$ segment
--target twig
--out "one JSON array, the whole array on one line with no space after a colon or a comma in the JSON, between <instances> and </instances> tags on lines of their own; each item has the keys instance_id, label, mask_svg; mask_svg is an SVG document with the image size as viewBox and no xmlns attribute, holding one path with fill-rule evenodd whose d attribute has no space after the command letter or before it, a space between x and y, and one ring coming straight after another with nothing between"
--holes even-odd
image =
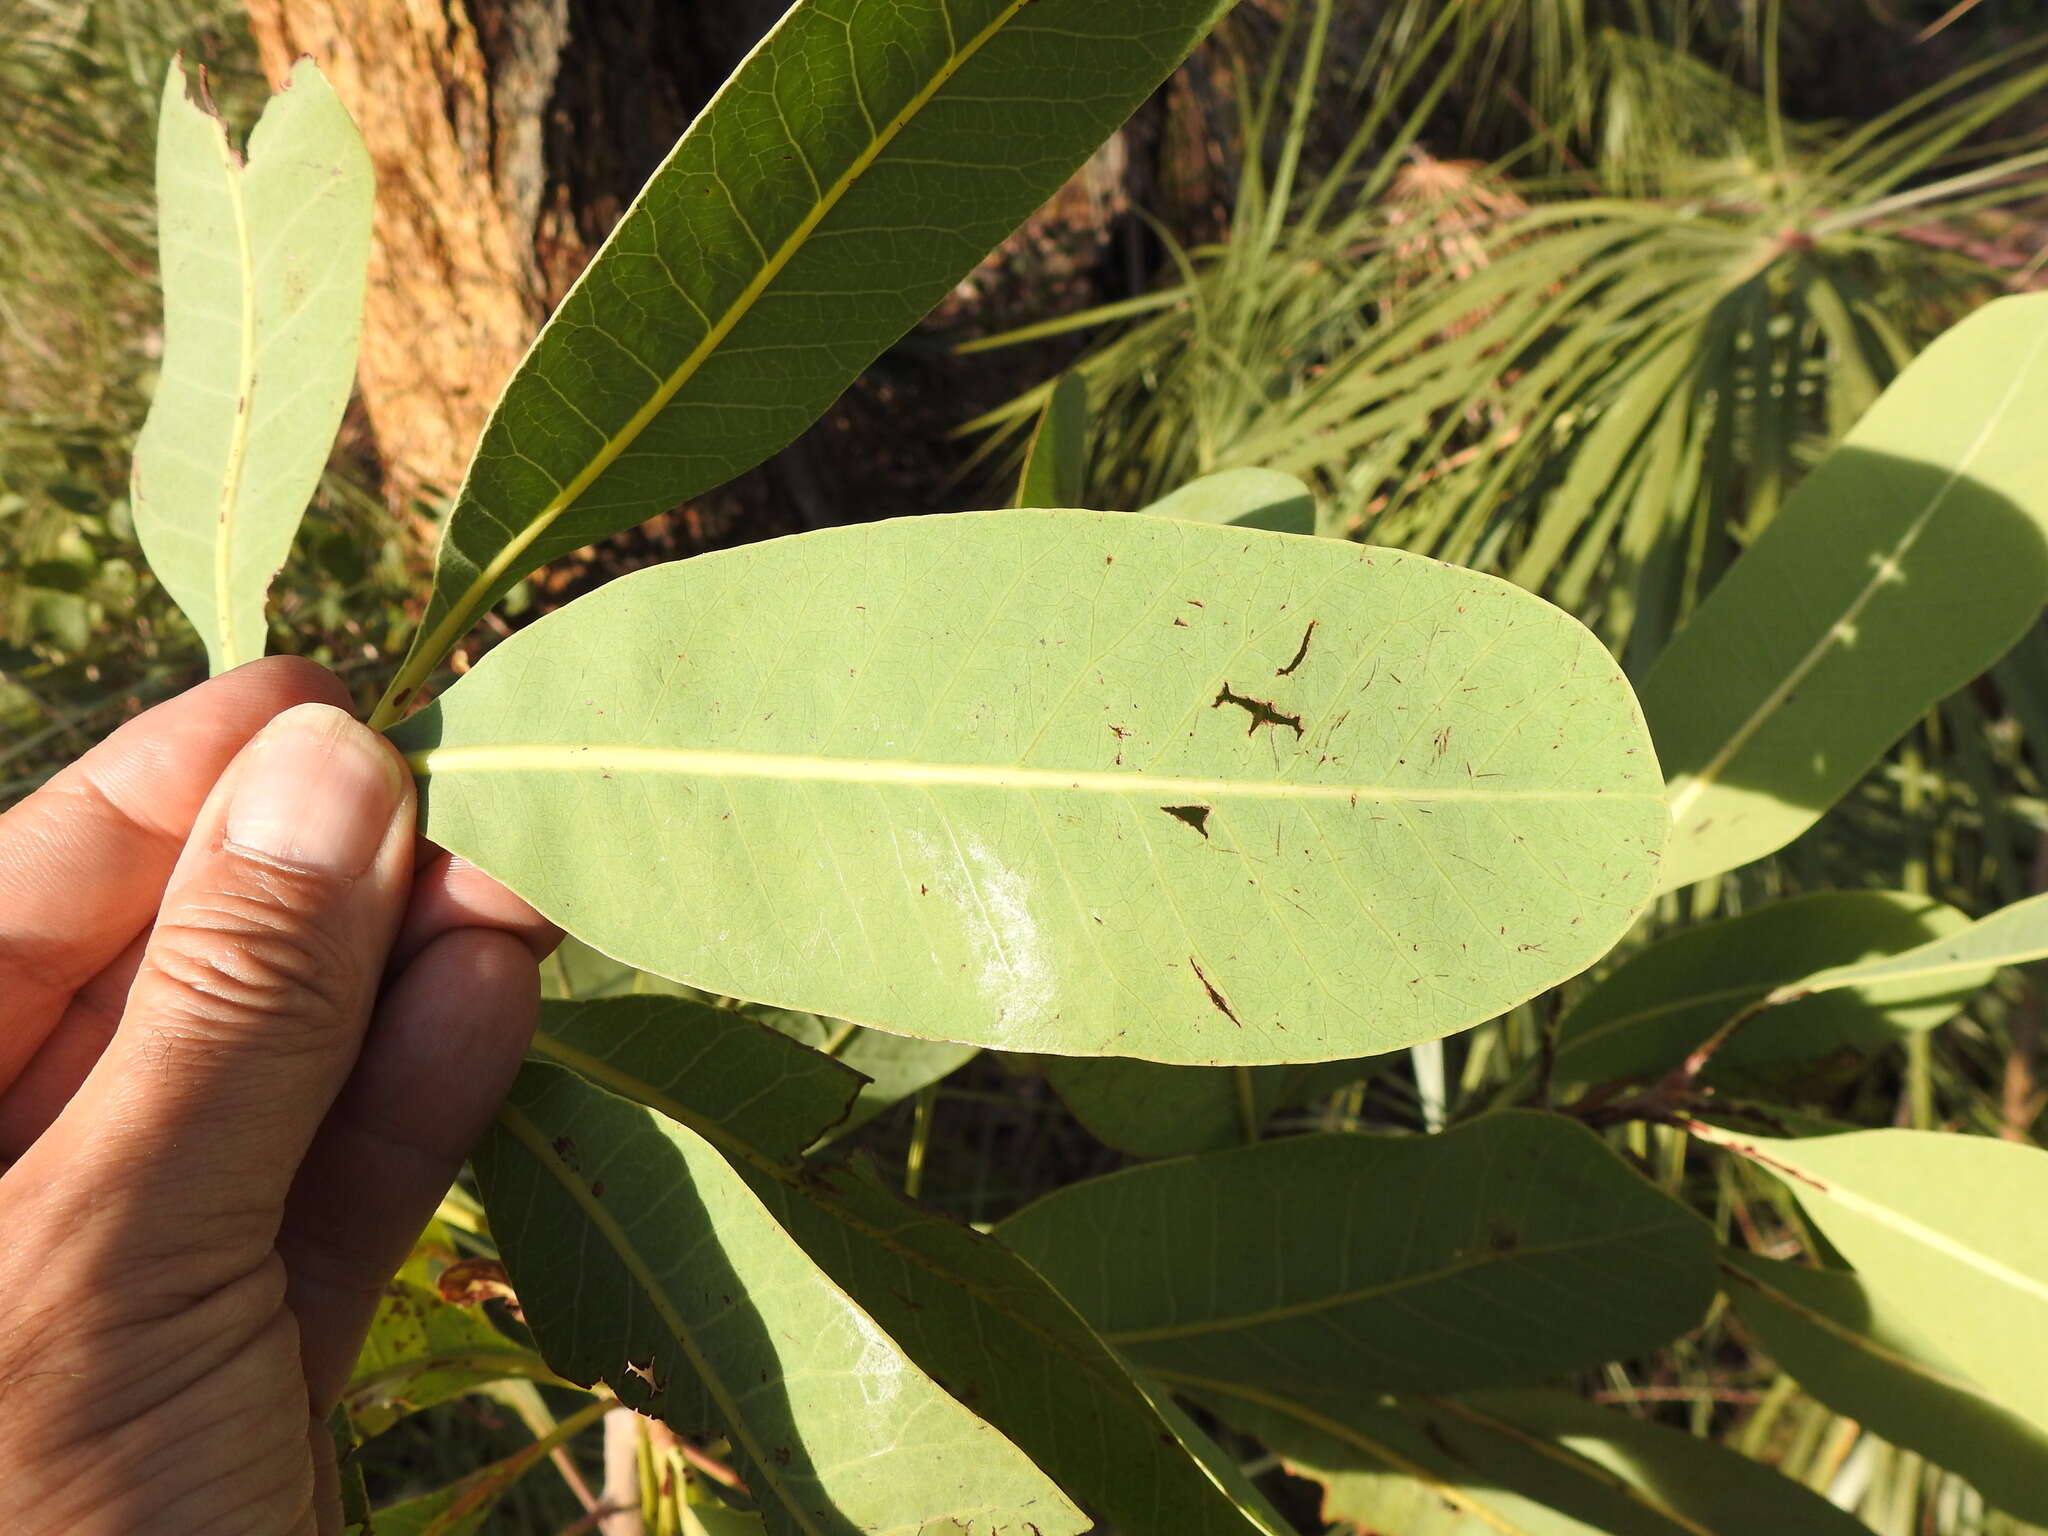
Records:
<instances>
[{"instance_id":1,"label":"twig","mask_svg":"<svg viewBox=\"0 0 2048 1536\"><path fill-rule=\"evenodd\" d=\"M1958 3L1940 17L1923 28L1913 39L1915 45L1926 42L1966 14L1978 4L1980 0L1958 0Z\"/></svg>"},{"instance_id":2,"label":"twig","mask_svg":"<svg viewBox=\"0 0 2048 1536\"><path fill-rule=\"evenodd\" d=\"M1599 1128L1634 1120L1683 1125L1686 1112L1712 1097L1712 1088L1703 1088L1698 1080L1712 1061L1742 1027L1768 1009L1809 996L1808 990L1794 986L1772 990L1733 1015L1652 1087L1640 1093L1617 1099L1618 1084L1600 1085L1562 1111L1592 1127Z\"/></svg>"}]
</instances>

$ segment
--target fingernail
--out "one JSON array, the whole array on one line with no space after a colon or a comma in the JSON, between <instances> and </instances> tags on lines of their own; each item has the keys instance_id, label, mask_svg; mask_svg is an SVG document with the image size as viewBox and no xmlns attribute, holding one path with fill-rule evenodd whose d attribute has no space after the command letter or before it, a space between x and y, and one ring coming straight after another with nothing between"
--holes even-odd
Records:
<instances>
[{"instance_id":1,"label":"fingernail","mask_svg":"<svg viewBox=\"0 0 2048 1536\"><path fill-rule=\"evenodd\" d=\"M364 873L375 857L404 798L402 767L379 739L343 711L327 705L305 703L274 718L245 749L235 765L236 779L226 818L227 842L289 863L350 877Z\"/></svg>"}]
</instances>

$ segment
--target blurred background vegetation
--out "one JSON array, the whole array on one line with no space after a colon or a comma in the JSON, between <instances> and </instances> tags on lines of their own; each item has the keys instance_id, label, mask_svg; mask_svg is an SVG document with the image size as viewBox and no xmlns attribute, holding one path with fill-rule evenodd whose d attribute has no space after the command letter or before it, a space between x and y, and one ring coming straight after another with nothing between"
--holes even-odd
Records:
<instances>
[{"instance_id":1,"label":"blurred background vegetation","mask_svg":"<svg viewBox=\"0 0 2048 1536\"><path fill-rule=\"evenodd\" d=\"M1201 472L1247 464L1287 469L1315 485L1324 529L1499 572L1580 614L1638 674L1805 472L1921 345L1989 297L2048 284L2048 0L1249 0L1108 152L776 463L532 582L511 605L511 624L631 565L830 522L1002 502L1024 431L1058 372L1079 370L1091 394L1090 504L1131 509ZM203 675L199 644L142 567L125 505L128 454L147 405L157 346L151 151L155 96L170 52L204 62L231 121L251 122L266 88L244 10L232 0L0 0L0 805L27 791L130 714ZM1665 901L1638 937L1812 887L1918 889L1977 914L2048 884L2048 639L2037 628L1998 669L1933 712L1845 804L1779 857ZM1724 1439L1821 1490L1886 1535L2019 1531L1957 1482L1810 1401L1719 1320L1686 1344L1586 1384L1594 1395ZM921 1196L976 1221L1121 1158L1085 1133L1087 1085L1051 1083L1025 1062L952 1056L929 1083L910 1065L855 1138ZM434 511L357 410L274 596L275 648L313 655L374 692L423 592ZM2015 982L1890 1059L1819 1073L1784 1090L1836 1118L2034 1138L2042 1110L2039 998ZM1414 1127L1482 1107L1538 1053L1542 1020L1525 1008L1440 1050L1259 1085L1273 1124ZM385 1495L443 1482L526 1441L540 1400L530 1393L439 1406L370 1445L371 1482ZM1724 1225L1765 1233L1797 1226L1783 1193L1727 1166L1692 1198ZM558 1532L584 1517L563 1479L522 1482L489 1528ZM1685 1176L1652 1130L1634 1127L1632 1149L1673 1182ZM594 194L574 211L591 235L617 207Z\"/></svg>"}]
</instances>

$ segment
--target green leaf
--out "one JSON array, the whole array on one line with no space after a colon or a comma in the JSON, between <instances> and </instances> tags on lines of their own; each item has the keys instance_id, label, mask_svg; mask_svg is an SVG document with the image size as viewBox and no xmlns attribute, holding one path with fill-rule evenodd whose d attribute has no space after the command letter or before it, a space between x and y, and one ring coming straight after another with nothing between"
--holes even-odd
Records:
<instances>
[{"instance_id":1,"label":"green leaf","mask_svg":"<svg viewBox=\"0 0 2048 1536\"><path fill-rule=\"evenodd\" d=\"M789 1130L763 1148L735 1134L732 1084L776 1082L800 1070L836 1072L831 1063L766 1030L726 1033L710 1060L648 1032L613 1031L602 1013L585 1012L568 1020L563 1036L543 1035L536 1049L597 1084L687 1126L715 1145L807 1254L924 1370L999 1429L1094 1513L1124 1529L1208 1536L1278 1535L1288 1529L1213 1445L1163 1398L1156 1400L1040 1275L1001 1244L903 1199L862 1169L831 1171L794 1164L782 1153L809 1133ZM675 1015L685 1033L693 1016Z\"/></svg>"},{"instance_id":2,"label":"green leaf","mask_svg":"<svg viewBox=\"0 0 2048 1536\"><path fill-rule=\"evenodd\" d=\"M1143 514L1307 535L1317 532L1315 499L1309 488L1295 476L1257 466L1216 472L1189 482L1158 501L1140 509Z\"/></svg>"},{"instance_id":3,"label":"green leaf","mask_svg":"<svg viewBox=\"0 0 2048 1536\"><path fill-rule=\"evenodd\" d=\"M490 419L446 528L425 621L376 721L386 725L465 631L527 571L728 480L793 439L890 343L906 331L1077 169L1203 35L1228 0L869 0L800 0L747 58L672 151L536 340Z\"/></svg>"},{"instance_id":4,"label":"green leaf","mask_svg":"<svg viewBox=\"0 0 2048 1536\"><path fill-rule=\"evenodd\" d=\"M1223 1149L1244 1142L1279 1109L1343 1087L1367 1074L1363 1063L1342 1062L1307 1067L1223 1068L1179 1067L1117 1057L1080 1058L1048 1057L1042 1061L1043 1074L1071 1112L1100 1142L1140 1158L1156 1158Z\"/></svg>"},{"instance_id":5,"label":"green leaf","mask_svg":"<svg viewBox=\"0 0 2048 1536\"><path fill-rule=\"evenodd\" d=\"M156 161L165 324L161 378L135 453L131 491L134 524L152 569L201 634L214 673L264 654L267 586L284 560L327 458L352 388L369 248L374 173L354 124L316 67L302 58L251 134L245 162L209 100L190 98L181 62L173 61L162 96Z\"/></svg>"},{"instance_id":6,"label":"green leaf","mask_svg":"<svg viewBox=\"0 0 2048 1536\"><path fill-rule=\"evenodd\" d=\"M1199 1394L1226 1420L1257 1435L1297 1473L1325 1485L1323 1519L1406 1536L1802 1536L1869 1536L1866 1527L1799 1484L1710 1440L1700 1439L1555 1390L1496 1391L1437 1398L1358 1400L1326 1413L1253 1389L1219 1387Z\"/></svg>"},{"instance_id":7,"label":"green leaf","mask_svg":"<svg viewBox=\"0 0 2048 1536\"><path fill-rule=\"evenodd\" d=\"M1394 551L1124 514L1020 510L830 529L634 573L521 630L394 735L424 779L424 831L611 956L710 991L909 1034L1039 1053L1106 1053L1202 1065L1319 1060L1378 1053L1471 1026L1581 970L1623 934L1648 897L1666 821L1642 719L1613 660L1574 620L1506 583Z\"/></svg>"},{"instance_id":8,"label":"green leaf","mask_svg":"<svg viewBox=\"0 0 2048 1536\"><path fill-rule=\"evenodd\" d=\"M862 1027L808 1013L752 1006L747 1014L770 1028L829 1056L865 1078L853 1107L826 1133L838 1137L864 1124L922 1088L945 1078L978 1054L978 1047L902 1036Z\"/></svg>"},{"instance_id":9,"label":"green leaf","mask_svg":"<svg viewBox=\"0 0 2048 1536\"><path fill-rule=\"evenodd\" d=\"M1028 445L1014 505L1020 507L1077 507L1084 504L1087 460L1087 395L1085 377L1071 371L1058 377Z\"/></svg>"},{"instance_id":10,"label":"green leaf","mask_svg":"<svg viewBox=\"0 0 2048 1536\"><path fill-rule=\"evenodd\" d=\"M893 1035L804 1012L749 1006L740 1014L838 1061L865 1079L853 1106L827 1122L829 1136L844 1135L926 1085L944 1078L977 1054L977 1047ZM542 966L543 996L563 1000L592 1000L607 997L692 994L693 989L615 961L575 939L565 940Z\"/></svg>"},{"instance_id":11,"label":"green leaf","mask_svg":"<svg viewBox=\"0 0 2048 1536\"><path fill-rule=\"evenodd\" d=\"M1830 1243L1847 1259L1883 1315L1909 1317L1930 1345L1991 1396L2037 1427L2048 1431L2048 1204L2048 1151L2009 1142L1949 1133L1882 1130L1784 1140L1747 1136L1695 1123L1695 1135L1747 1157L1782 1180Z\"/></svg>"},{"instance_id":12,"label":"green leaf","mask_svg":"<svg viewBox=\"0 0 2048 1536\"><path fill-rule=\"evenodd\" d=\"M371 1514L362 1468L358 1456L363 1440L344 1405L337 1404L328 1417L327 1426L333 1443L343 1536L370 1536Z\"/></svg>"},{"instance_id":13,"label":"green leaf","mask_svg":"<svg viewBox=\"0 0 2048 1536\"><path fill-rule=\"evenodd\" d=\"M922 1372L859 1306L814 1266L719 1153L691 1130L557 1068L529 1063L474 1162L514 1289L545 1353L560 1374L583 1385L603 1380L623 1401L686 1434L717 1433L728 1437L772 1529L796 1536L924 1531L951 1517L969 1529L1021 1533L1028 1525L1076 1536L1089 1524L1023 1454Z\"/></svg>"},{"instance_id":14,"label":"green leaf","mask_svg":"<svg viewBox=\"0 0 2048 1536\"><path fill-rule=\"evenodd\" d=\"M1519 1383L1651 1349L1696 1324L1715 1290L1712 1237L1703 1221L1647 1184L1587 1129L1556 1115L1514 1111L1489 1114L1435 1136L1313 1135L1129 1169L1054 1192L999 1225L998 1235L1030 1260L1118 1348L1149 1369L1216 1382L1242 1382L1315 1402L1338 1390L1449 1391Z\"/></svg>"},{"instance_id":15,"label":"green leaf","mask_svg":"<svg viewBox=\"0 0 2048 1536\"><path fill-rule=\"evenodd\" d=\"M1641 695L1668 779L1675 833L1661 884L1671 889L1762 857L1787 843L1840 797L1927 707L1989 667L2036 618L2048 593L2048 433L2048 295L1997 300L1946 333L1904 372L1735 565L1651 669Z\"/></svg>"},{"instance_id":16,"label":"green leaf","mask_svg":"<svg viewBox=\"0 0 2048 1536\"><path fill-rule=\"evenodd\" d=\"M1641 951L1601 981L1564 1015L1559 1027L1556 1073L1564 1080L1596 1081L1657 1075L1674 1067L1727 1020L1786 985L1797 983L1838 962L1891 955L1969 928L1967 917L1940 903L1904 892L1818 892L1681 932ZM1844 989L1777 1007L1736 1031L1713 1059L1717 1069L1822 1057L1844 1047L1860 1053L1881 1048L1906 1031L1930 1029L1952 1016L1966 998L1992 978L1990 965L1968 970Z\"/></svg>"},{"instance_id":17,"label":"green leaf","mask_svg":"<svg viewBox=\"0 0 2048 1536\"><path fill-rule=\"evenodd\" d=\"M1955 1369L1925 1337L1923 1324L1875 1294L1855 1275L1731 1253L1724 1256L1730 1302L1766 1352L1810 1394L1835 1411L1963 1476L1995 1506L2034 1524L2048 1522L2048 1434L2024 1421Z\"/></svg>"},{"instance_id":18,"label":"green leaf","mask_svg":"<svg viewBox=\"0 0 2048 1536\"><path fill-rule=\"evenodd\" d=\"M2048 894L2014 903L1956 933L1941 935L1904 953L1835 966L1807 977L1785 989L1802 995L1831 993L1846 988L1881 987L1887 990L1967 991L1982 987L1997 968L2048 957Z\"/></svg>"},{"instance_id":19,"label":"green leaf","mask_svg":"<svg viewBox=\"0 0 2048 1536\"><path fill-rule=\"evenodd\" d=\"M371 1327L342 1396L342 1404L366 1438L381 1434L403 1416L507 1377L554 1381L539 1357L499 1332L481 1311L450 1305L430 1288L397 1278L384 1287Z\"/></svg>"},{"instance_id":20,"label":"green leaf","mask_svg":"<svg viewBox=\"0 0 2048 1536\"><path fill-rule=\"evenodd\" d=\"M670 997L644 996L543 1004L533 1049L538 1055L603 1082L604 1062L615 1057L659 1064L665 1073L690 1080L696 1115L773 1159L789 1162L845 1117L861 1086L855 1071L736 1011Z\"/></svg>"}]
</instances>

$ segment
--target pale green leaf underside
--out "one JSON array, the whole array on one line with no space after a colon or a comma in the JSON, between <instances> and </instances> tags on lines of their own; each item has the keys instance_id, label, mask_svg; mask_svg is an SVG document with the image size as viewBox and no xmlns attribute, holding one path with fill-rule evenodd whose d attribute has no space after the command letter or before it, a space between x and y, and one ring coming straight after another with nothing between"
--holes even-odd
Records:
<instances>
[{"instance_id":1,"label":"pale green leaf underside","mask_svg":"<svg viewBox=\"0 0 2048 1536\"><path fill-rule=\"evenodd\" d=\"M1225 1419L1257 1435L1297 1473L1325 1485L1324 1519L1407 1536L1867 1536L1866 1527L1795 1482L1722 1446L1562 1392L1529 1389L1375 1401L1366 1397L1327 1413L1253 1390L1191 1386Z\"/></svg>"},{"instance_id":2,"label":"pale green leaf underside","mask_svg":"<svg viewBox=\"0 0 2048 1536\"><path fill-rule=\"evenodd\" d=\"M513 1284L550 1364L573 1381L603 1380L630 1405L662 1418L681 1433L718 1433L729 1437L772 1530L797 1536L914 1536L951 1520L975 1536L1024 1536L1031 1526L1075 1536L1090 1524L1027 1458L918 1369L857 1304L819 1271L717 1151L685 1127L555 1068L529 1064L477 1158L478 1175Z\"/></svg>"},{"instance_id":3,"label":"pale green leaf underside","mask_svg":"<svg viewBox=\"0 0 2048 1536\"><path fill-rule=\"evenodd\" d=\"M1140 510L1143 514L1309 535L1316 533L1316 507L1312 491L1295 476L1257 466L1220 471L1198 478Z\"/></svg>"},{"instance_id":4,"label":"pale green leaf underside","mask_svg":"<svg viewBox=\"0 0 2048 1536\"><path fill-rule=\"evenodd\" d=\"M1917 988L1931 993L1981 987L1998 967L2048 958L2048 894L2013 904L1958 932L1943 934L1902 954L1832 967L1795 984L1797 992L1828 993L1847 988L1881 987L1891 992Z\"/></svg>"},{"instance_id":5,"label":"pale green leaf underside","mask_svg":"<svg viewBox=\"0 0 2048 1536\"><path fill-rule=\"evenodd\" d=\"M2048 1432L2048 1219L2048 1151L1978 1136L1883 1129L1789 1140L1748 1137L1704 1127L1698 1133L1744 1154L1780 1177L1889 1316L1911 1318L1930 1344L1993 1398Z\"/></svg>"},{"instance_id":6,"label":"pale green leaf underside","mask_svg":"<svg viewBox=\"0 0 2048 1536\"><path fill-rule=\"evenodd\" d=\"M422 630L390 696L395 705L413 692L463 632L526 571L725 481L796 437L882 349L906 331L1067 178L1205 33L1224 0L800 0L739 68L649 182L519 366L485 431L449 521Z\"/></svg>"},{"instance_id":7,"label":"pale green leaf underside","mask_svg":"<svg viewBox=\"0 0 2048 1536\"><path fill-rule=\"evenodd\" d=\"M1675 1066L1729 1018L1779 988L1804 982L1820 967L1873 955L1884 957L1968 930L1968 918L1939 902L1903 892L1817 892L1678 933L1633 956L1585 995L1560 1021L1556 1071L1566 1080L1593 1081L1659 1074ZM1773 1008L1737 1031L1715 1056L1716 1067L1740 1067L1820 1057L1843 1047L1869 1052L1907 1031L1930 1028L1949 1018L1994 972L1988 964L1838 991Z\"/></svg>"},{"instance_id":8,"label":"pale green leaf underside","mask_svg":"<svg viewBox=\"0 0 2048 1536\"><path fill-rule=\"evenodd\" d=\"M1300 1061L1368 1055L1463 1029L1580 971L1624 933L1647 898L1666 821L1641 716L1614 662L1574 620L1508 584L1395 551L1128 515L1029 510L901 520L760 544L626 577L520 632L395 735L425 779L424 828L606 954L708 990L906 1033L1019 1050L1213 1064Z\"/></svg>"},{"instance_id":9,"label":"pale green leaf underside","mask_svg":"<svg viewBox=\"0 0 2048 1536\"><path fill-rule=\"evenodd\" d=\"M1141 1166L1054 1192L1001 1224L997 1233L1042 1271L1113 1344L1151 1370L1259 1386L1314 1402L1340 1390L1448 1391L1525 1382L1655 1347L1696 1323L1714 1291L1713 1242L1703 1221L1650 1186L1585 1129L1556 1116L1509 1110L1427 1137L1317 1135Z\"/></svg>"},{"instance_id":10,"label":"pale green leaf underside","mask_svg":"<svg viewBox=\"0 0 2048 1536\"><path fill-rule=\"evenodd\" d=\"M788 1113L790 1103L846 1092L844 1071L771 1030L735 1027L712 1010L677 1008L661 1016L668 1032L626 1026L602 1008L550 1012L535 1048L545 1058L689 1128L714 1145L801 1247L917 1364L1020 1446L1069 1493L1119 1529L1172 1531L1190 1536L1275 1536L1288 1528L1205 1436L1146 1390L1039 1274L996 1241L901 1198L864 1169L830 1170L791 1163L785 1153L816 1131L816 1111Z\"/></svg>"},{"instance_id":11,"label":"pale green leaf underside","mask_svg":"<svg viewBox=\"0 0 2048 1536\"><path fill-rule=\"evenodd\" d=\"M2048 295L1997 300L1946 333L1901 375L1755 541L1651 669L1641 695L1667 776L1675 830L1661 885L1672 889L1767 855L1811 825L1926 708L1992 664L2041 612L2048 581Z\"/></svg>"},{"instance_id":12,"label":"pale green leaf underside","mask_svg":"<svg viewBox=\"0 0 2048 1536\"><path fill-rule=\"evenodd\" d=\"M2035 1523L2048 1522L2048 1433L2024 1422L1955 1370L1924 1337L1924 1325L1888 1305L1854 1274L1783 1263L1733 1252L1723 1260L1731 1272L1727 1295L1744 1322L1778 1366L1798 1380L1803 1389L1839 1413L1965 1477L1997 1508Z\"/></svg>"},{"instance_id":13,"label":"pale green leaf underside","mask_svg":"<svg viewBox=\"0 0 2048 1536\"><path fill-rule=\"evenodd\" d=\"M135 454L131 488L136 530L152 568L202 637L214 673L264 654L266 589L285 557L322 471L352 388L369 246L373 177L368 155L348 114L311 61L301 60L253 130L245 165L216 114L190 99L181 63L173 61L163 92L157 151L160 251L165 320L161 375Z\"/></svg>"}]
</instances>

